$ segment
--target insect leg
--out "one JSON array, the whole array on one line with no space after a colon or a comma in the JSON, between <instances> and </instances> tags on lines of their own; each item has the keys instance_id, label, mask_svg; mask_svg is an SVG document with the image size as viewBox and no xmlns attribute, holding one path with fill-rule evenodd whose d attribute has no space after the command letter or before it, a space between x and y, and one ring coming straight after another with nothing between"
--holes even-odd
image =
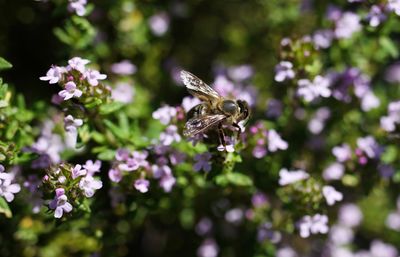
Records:
<instances>
[{"instance_id":1,"label":"insect leg","mask_svg":"<svg viewBox=\"0 0 400 257\"><path fill-rule=\"evenodd\" d=\"M225 148L226 144L225 139L225 134L222 127L222 123L219 123L218 126L218 133L220 144L224 146Z\"/></svg>"},{"instance_id":2,"label":"insect leg","mask_svg":"<svg viewBox=\"0 0 400 257\"><path fill-rule=\"evenodd\" d=\"M240 138L240 134L241 136L242 131L241 127L236 123L231 124L234 125L232 126L238 129L237 138L238 141Z\"/></svg>"}]
</instances>

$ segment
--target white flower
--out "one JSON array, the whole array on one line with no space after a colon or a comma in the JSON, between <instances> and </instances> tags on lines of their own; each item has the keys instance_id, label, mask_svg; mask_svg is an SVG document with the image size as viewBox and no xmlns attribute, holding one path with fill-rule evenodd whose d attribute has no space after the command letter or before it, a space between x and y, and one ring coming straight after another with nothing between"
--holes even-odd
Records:
<instances>
[{"instance_id":1,"label":"white flower","mask_svg":"<svg viewBox=\"0 0 400 257\"><path fill-rule=\"evenodd\" d=\"M298 225L300 232L300 236L304 238L308 237L312 234L316 234L318 233L325 234L327 233L329 229L327 225L328 221L328 217L325 215L317 214L313 216L312 217L308 215L304 216L300 222L299 221Z\"/></svg>"},{"instance_id":2,"label":"white flower","mask_svg":"<svg viewBox=\"0 0 400 257\"><path fill-rule=\"evenodd\" d=\"M175 117L177 113L176 108L167 105L162 107L161 107L154 112L153 111L152 117L155 119L159 120L162 124L166 125L169 124L169 123L173 117Z\"/></svg>"},{"instance_id":3,"label":"white flower","mask_svg":"<svg viewBox=\"0 0 400 257\"><path fill-rule=\"evenodd\" d=\"M285 168L284 168L279 171L280 180L279 178L279 184L282 186L288 185L296 182L299 181L309 178L309 174L306 172L302 170L300 170L290 171Z\"/></svg>"},{"instance_id":4,"label":"white flower","mask_svg":"<svg viewBox=\"0 0 400 257\"><path fill-rule=\"evenodd\" d=\"M314 78L313 82L307 79L301 79L297 82L299 87L297 91L297 94L302 97L306 102L310 102L314 100L319 97L329 97L331 96L330 83L329 79L326 78L318 75Z\"/></svg>"},{"instance_id":5,"label":"white flower","mask_svg":"<svg viewBox=\"0 0 400 257\"><path fill-rule=\"evenodd\" d=\"M336 202L343 200L343 194L335 189L334 187L330 186L324 186L322 190L324 196L327 202L327 204L331 206L332 205Z\"/></svg>"},{"instance_id":6,"label":"white flower","mask_svg":"<svg viewBox=\"0 0 400 257\"><path fill-rule=\"evenodd\" d=\"M278 133L274 130L272 129L268 131L268 150L272 152L274 152L278 150L286 150L288 147L288 143L282 139Z\"/></svg>"},{"instance_id":7,"label":"white flower","mask_svg":"<svg viewBox=\"0 0 400 257\"><path fill-rule=\"evenodd\" d=\"M336 22L335 34L337 38L349 38L353 35L352 34L361 30L360 18L357 14L350 12L346 12L342 14L342 15Z\"/></svg>"},{"instance_id":8,"label":"white flower","mask_svg":"<svg viewBox=\"0 0 400 257\"><path fill-rule=\"evenodd\" d=\"M387 5L389 10L393 11L395 14L400 16L400 0L389 0Z\"/></svg>"},{"instance_id":9,"label":"white flower","mask_svg":"<svg viewBox=\"0 0 400 257\"><path fill-rule=\"evenodd\" d=\"M92 176L88 175L86 176L80 180L79 186L81 190L83 190L86 197L91 197L94 195L94 191L101 188L102 186L102 182L98 180L95 180Z\"/></svg>"},{"instance_id":10,"label":"white flower","mask_svg":"<svg viewBox=\"0 0 400 257\"><path fill-rule=\"evenodd\" d=\"M58 82L62 79L63 73L67 72L66 71L65 68L56 66L53 66L47 71L46 76L44 76L40 77L40 80L45 81L49 81L50 84L54 84Z\"/></svg>"}]
</instances>

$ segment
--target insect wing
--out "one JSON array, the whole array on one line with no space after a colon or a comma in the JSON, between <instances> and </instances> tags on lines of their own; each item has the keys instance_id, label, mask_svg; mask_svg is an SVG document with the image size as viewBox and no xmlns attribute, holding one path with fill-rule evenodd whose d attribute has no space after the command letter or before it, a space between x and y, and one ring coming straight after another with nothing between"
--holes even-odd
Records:
<instances>
[{"instance_id":1,"label":"insect wing","mask_svg":"<svg viewBox=\"0 0 400 257\"><path fill-rule=\"evenodd\" d=\"M212 102L217 100L222 97L213 89L197 77L191 73L186 71L181 71L181 78L183 82L191 94L192 94L200 99L204 101L210 101Z\"/></svg>"},{"instance_id":2,"label":"insect wing","mask_svg":"<svg viewBox=\"0 0 400 257\"><path fill-rule=\"evenodd\" d=\"M183 133L185 136L190 137L197 135L197 134L205 131L215 125L219 122L226 118L226 116L221 114L218 114L214 115L206 115L198 117L193 118L189 120L186 122L185 127Z\"/></svg>"}]
</instances>

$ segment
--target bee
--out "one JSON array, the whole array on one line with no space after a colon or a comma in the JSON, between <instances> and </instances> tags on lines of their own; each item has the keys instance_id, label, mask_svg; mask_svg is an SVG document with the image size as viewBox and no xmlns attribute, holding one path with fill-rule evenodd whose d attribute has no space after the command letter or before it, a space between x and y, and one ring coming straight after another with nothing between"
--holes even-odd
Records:
<instances>
[{"instance_id":1,"label":"bee","mask_svg":"<svg viewBox=\"0 0 400 257\"><path fill-rule=\"evenodd\" d=\"M185 125L183 133L185 137L192 137L208 131L217 129L219 140L221 145L225 146L225 136L223 128L224 125L232 126L237 128L238 132L237 136L239 137L242 132L242 130L238 123L242 121L246 121L250 115L248 103L244 100L228 99L221 96L213 89L197 77L189 72L185 71L181 71L180 76L188 91L194 96L200 99L203 102L190 109L187 115L188 119Z\"/></svg>"}]
</instances>

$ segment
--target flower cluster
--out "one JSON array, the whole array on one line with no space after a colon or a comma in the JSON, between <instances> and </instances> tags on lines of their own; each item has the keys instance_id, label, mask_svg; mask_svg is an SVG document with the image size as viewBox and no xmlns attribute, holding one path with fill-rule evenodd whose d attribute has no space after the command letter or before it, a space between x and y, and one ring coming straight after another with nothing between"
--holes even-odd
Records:
<instances>
[{"instance_id":1,"label":"flower cluster","mask_svg":"<svg viewBox=\"0 0 400 257\"><path fill-rule=\"evenodd\" d=\"M284 150L288 149L288 143L282 139L280 135L273 129L267 129L262 122L259 122L249 128L249 132L251 136L250 140L255 142L253 147L252 153L255 158L262 158L267 155L268 152L275 152L279 150Z\"/></svg>"},{"instance_id":2,"label":"flower cluster","mask_svg":"<svg viewBox=\"0 0 400 257\"><path fill-rule=\"evenodd\" d=\"M89 60L78 57L74 57L68 61L68 65L64 67L62 66L53 66L47 71L46 76L40 77L40 80L47 81L51 84L55 84L58 83L63 89L57 95L61 98L56 101L59 103L75 98L81 98L82 103L91 103L94 97L101 99L106 99L110 94L110 90L98 82L101 80L105 80L107 76L94 69L87 68L86 65L90 63Z\"/></svg>"},{"instance_id":3,"label":"flower cluster","mask_svg":"<svg viewBox=\"0 0 400 257\"><path fill-rule=\"evenodd\" d=\"M49 203L49 207L55 211L54 216L56 218L61 218L66 213L73 211L73 205L70 203L81 202L85 198L89 198L93 197L94 193L103 186L102 182L95 177L96 173L100 172L101 162L97 160L97 161L88 160L84 165L77 164L74 166L64 163L51 167L41 181L43 182L42 189L46 196L52 192L55 193L53 200Z\"/></svg>"},{"instance_id":4,"label":"flower cluster","mask_svg":"<svg viewBox=\"0 0 400 257\"><path fill-rule=\"evenodd\" d=\"M400 101L397 101L389 103L388 108L388 115L386 116L381 117L380 122L381 128L388 132L394 132L396 129L396 125L400 123Z\"/></svg>"},{"instance_id":5,"label":"flower cluster","mask_svg":"<svg viewBox=\"0 0 400 257\"><path fill-rule=\"evenodd\" d=\"M4 166L0 164L0 196L5 198L6 202L10 202L14 200L14 194L20 192L21 188L19 184L15 183L15 174L11 172L6 172Z\"/></svg>"}]
</instances>

